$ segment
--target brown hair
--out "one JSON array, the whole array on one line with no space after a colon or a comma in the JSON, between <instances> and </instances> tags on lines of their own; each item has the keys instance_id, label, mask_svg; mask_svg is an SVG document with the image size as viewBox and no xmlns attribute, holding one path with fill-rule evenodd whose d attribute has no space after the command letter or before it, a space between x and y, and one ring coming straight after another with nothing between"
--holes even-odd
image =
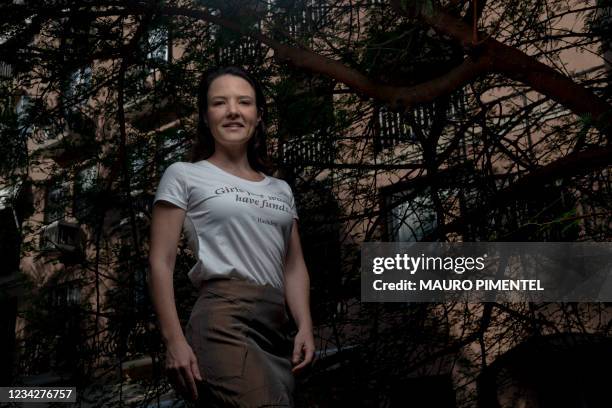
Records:
<instances>
[{"instance_id":1,"label":"brown hair","mask_svg":"<svg viewBox=\"0 0 612 408\"><path fill-rule=\"evenodd\" d=\"M239 67L233 66L211 68L202 74L198 90L198 121L197 136L191 152L191 162L203 160L208 158L214 153L215 147L215 142L212 134L205 120L208 108L208 91L211 84L214 80L223 75L231 75L239 77L245 80L251 85L255 92L255 101L257 109L261 119L255 129L255 133L248 142L247 151L247 157L250 165L254 170L269 174L271 167L267 152L265 123L267 116L266 100L259 82L250 74L245 70Z\"/></svg>"}]
</instances>

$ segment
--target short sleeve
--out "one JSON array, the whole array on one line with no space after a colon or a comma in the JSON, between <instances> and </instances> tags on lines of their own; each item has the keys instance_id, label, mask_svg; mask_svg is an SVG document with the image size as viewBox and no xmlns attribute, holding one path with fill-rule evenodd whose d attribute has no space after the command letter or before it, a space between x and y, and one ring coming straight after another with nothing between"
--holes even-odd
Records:
<instances>
[{"instance_id":1,"label":"short sleeve","mask_svg":"<svg viewBox=\"0 0 612 408\"><path fill-rule=\"evenodd\" d=\"M285 182L286 187L288 191L289 197L290 211L294 219L298 219L299 221L299 217L297 213L297 210L293 193L291 188L288 183Z\"/></svg>"},{"instance_id":2,"label":"short sleeve","mask_svg":"<svg viewBox=\"0 0 612 408\"><path fill-rule=\"evenodd\" d=\"M181 162L175 162L168 167L163 174L157 189L154 200L154 203L160 200L167 201L185 210L187 209L188 195L185 185L185 174Z\"/></svg>"}]
</instances>

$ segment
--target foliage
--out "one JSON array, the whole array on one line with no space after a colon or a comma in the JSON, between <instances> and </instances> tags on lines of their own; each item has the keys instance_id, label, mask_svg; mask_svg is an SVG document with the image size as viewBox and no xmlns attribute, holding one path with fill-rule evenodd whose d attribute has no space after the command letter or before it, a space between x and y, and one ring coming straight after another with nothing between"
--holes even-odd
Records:
<instances>
[{"instance_id":1,"label":"foliage","mask_svg":"<svg viewBox=\"0 0 612 408\"><path fill-rule=\"evenodd\" d=\"M396 398L379 383L393 383L437 368L443 372L460 371L468 384L477 384L489 361L526 339L566 331L583 331L610 336L606 319L585 328L580 322L607 315L607 307L560 305L360 305L358 244L365 240L386 240L413 230L411 240L610 240L610 161L596 166L586 153L609 150L609 113L595 118L601 104L610 109L609 74L603 67L577 72L567 59L568 52L602 55L608 49L609 2L571 3L564 1L483 1L477 13L480 44L468 44L432 28L429 19L441 8L460 23L473 24L472 2L450 1L387 2L280 1L263 8L264 2L170 1L76 1L17 3L0 6L0 60L13 68L11 78L1 78L0 175L6 184L33 180L35 208L63 208L65 218L74 216L83 228L85 252L81 258L40 250L36 240L45 232L40 220L24 216L21 220L22 257L33 257L35 264L58 263L59 281L33 277L30 303L22 316L28 327L23 352L38 347L16 370L17 376L61 369L89 384L130 382L116 372L123 361L153 355L154 378L140 382L160 396L168 390L161 373L162 348L146 290L147 240L152 194L163 171L173 161L186 160L196 132L196 86L201 72L217 64L245 65L262 82L269 103L269 149L275 165L296 191L303 244L313 283L313 306L321 350L339 350L302 378L304 406L324 406L324 398L371 402ZM562 104L557 94L532 90L537 84L520 81L528 72L511 75L501 69L482 72L452 87L450 79L462 64L489 58L484 47L493 40L524 53L529 63L541 62L565 75L559 84L572 83L596 98L597 104L568 95ZM70 330L55 327L43 294L71 282L82 288L81 301L60 312L75 318ZM183 242L175 271L180 318L184 324L196 294L186 276L194 260ZM410 105L396 104L381 91L427 93L443 85L442 96ZM61 339L73 336L79 358L48 362L46 356L62 348ZM56 192L57 202L48 204L53 179L73 187ZM312 55L327 58L318 71L304 68ZM345 373L332 391L325 391L338 372ZM578 24L567 29L560 16L571 16ZM476 397L457 391L466 407ZM301 54L285 56L279 44ZM211 12L214 23L193 12ZM478 388L455 383L456 390ZM123 402L99 400L100 406ZM16 108L27 92L28 103Z\"/></svg>"}]
</instances>

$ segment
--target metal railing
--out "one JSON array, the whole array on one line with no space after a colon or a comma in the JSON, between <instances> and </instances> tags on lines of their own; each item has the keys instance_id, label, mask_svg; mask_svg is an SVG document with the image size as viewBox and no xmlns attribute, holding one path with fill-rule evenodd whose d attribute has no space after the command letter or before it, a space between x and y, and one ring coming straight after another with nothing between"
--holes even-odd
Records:
<instances>
[{"instance_id":1,"label":"metal railing","mask_svg":"<svg viewBox=\"0 0 612 408\"><path fill-rule=\"evenodd\" d=\"M0 78L11 78L13 75L13 66L4 62L0 61Z\"/></svg>"}]
</instances>

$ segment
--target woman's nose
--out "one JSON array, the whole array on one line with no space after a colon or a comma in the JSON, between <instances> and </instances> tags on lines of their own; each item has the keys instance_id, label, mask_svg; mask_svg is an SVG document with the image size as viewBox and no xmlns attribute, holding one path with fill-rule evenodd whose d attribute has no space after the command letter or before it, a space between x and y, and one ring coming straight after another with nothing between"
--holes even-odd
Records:
<instances>
[{"instance_id":1,"label":"woman's nose","mask_svg":"<svg viewBox=\"0 0 612 408\"><path fill-rule=\"evenodd\" d=\"M239 113L238 109L238 105L236 102L230 101L227 106L228 106L228 114L230 115L234 115Z\"/></svg>"}]
</instances>

